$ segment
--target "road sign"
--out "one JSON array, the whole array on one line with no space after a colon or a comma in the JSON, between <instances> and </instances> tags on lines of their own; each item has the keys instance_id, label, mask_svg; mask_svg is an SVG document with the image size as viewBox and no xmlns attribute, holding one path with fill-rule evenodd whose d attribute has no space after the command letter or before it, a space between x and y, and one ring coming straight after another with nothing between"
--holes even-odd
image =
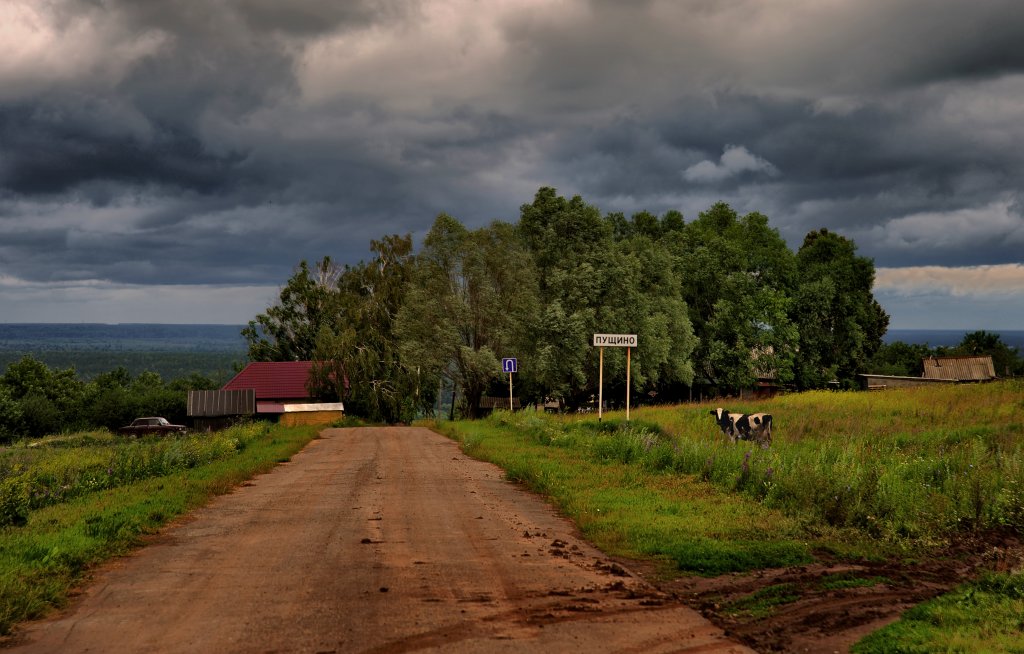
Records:
<instances>
[{"instance_id":1,"label":"road sign","mask_svg":"<svg viewBox=\"0 0 1024 654\"><path fill-rule=\"evenodd\" d=\"M519 371L517 370L518 364L516 358L502 358L502 373L516 373Z\"/></svg>"},{"instance_id":2,"label":"road sign","mask_svg":"<svg viewBox=\"0 0 1024 654\"><path fill-rule=\"evenodd\" d=\"M636 334L594 334L593 339L593 346L598 347L627 347L632 348L638 346L638 338Z\"/></svg>"},{"instance_id":3,"label":"road sign","mask_svg":"<svg viewBox=\"0 0 1024 654\"><path fill-rule=\"evenodd\" d=\"M636 334L593 334L593 346L600 348L598 410L599 422L602 418L603 402L603 356L605 347L627 347L626 370L626 420L629 421L630 409L631 370L631 350L638 345L638 338Z\"/></svg>"}]
</instances>

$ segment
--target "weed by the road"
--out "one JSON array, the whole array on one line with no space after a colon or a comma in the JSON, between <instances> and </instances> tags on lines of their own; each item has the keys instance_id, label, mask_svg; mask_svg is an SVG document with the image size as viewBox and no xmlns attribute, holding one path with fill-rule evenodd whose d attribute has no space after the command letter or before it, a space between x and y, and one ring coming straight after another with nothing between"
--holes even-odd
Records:
<instances>
[{"instance_id":1,"label":"weed by the road","mask_svg":"<svg viewBox=\"0 0 1024 654\"><path fill-rule=\"evenodd\" d=\"M155 531L169 520L205 503L211 496L225 492L254 475L271 469L277 460L291 456L317 435L314 427L287 428L262 426L243 432L230 430L218 438L238 439L239 444L224 448L220 445L153 443L151 453L137 449L147 444L122 443L123 450L95 452L83 447L80 466L75 466L76 457L33 453L33 459L21 458L14 476L8 476L0 485L12 480L56 479L58 484L80 487L98 460L103 466L119 460L118 474L108 474L116 483L62 493L59 500L15 510L23 519L0 529L0 633L7 633L14 622L40 615L49 608L62 604L69 590L89 566L134 547L142 535ZM202 452L221 452L216 456L204 456Z\"/></svg>"},{"instance_id":2,"label":"weed by the road","mask_svg":"<svg viewBox=\"0 0 1024 654\"><path fill-rule=\"evenodd\" d=\"M461 441L468 452L506 467L511 477L550 497L599 547L624 556L650 557L679 569L707 574L789 565L809 559L812 551L825 551L843 558L919 557L966 534L991 530L1024 533L1024 381L1014 380L984 385L943 386L876 393L811 392L756 403L724 403L733 411L770 411L774 416L773 443L768 450L727 442L709 415L710 404L640 408L629 425L613 412L600 424L591 418L553 417L531 412L499 413L480 423L441 423L440 428ZM1021 651L1024 607L1022 575L999 575L923 605L877 636L864 641L857 652L958 651ZM840 576L823 580L821 590L839 590L890 583L885 577Z\"/></svg>"},{"instance_id":3,"label":"weed by the road","mask_svg":"<svg viewBox=\"0 0 1024 654\"><path fill-rule=\"evenodd\" d=\"M579 525L588 538L604 550L614 554L650 557L675 570L686 570L708 575L809 562L813 548L799 522L749 499L720 491L690 476L670 475L641 466L644 441L656 433L649 425L585 425L579 430L569 429L559 420L524 414L524 428L510 428L507 413L485 421L440 424L436 426L462 441L466 453L502 465L509 478L547 496ZM631 434L639 439L636 444L613 442L617 439L628 440ZM597 443L593 451L586 446Z\"/></svg>"},{"instance_id":4,"label":"weed by the road","mask_svg":"<svg viewBox=\"0 0 1024 654\"><path fill-rule=\"evenodd\" d=\"M936 652L1024 652L1024 573L1013 574L991 574L976 582L964 585L955 591L919 605L907 611L899 621L870 635L855 645L851 651L860 654L929 654Z\"/></svg>"},{"instance_id":5,"label":"weed by the road","mask_svg":"<svg viewBox=\"0 0 1024 654\"><path fill-rule=\"evenodd\" d=\"M795 584L786 583L767 586L756 591L750 596L731 603L723 608L725 613L734 615L743 613L752 617L763 617L772 613L776 607L792 603L800 599L799 589Z\"/></svg>"}]
</instances>

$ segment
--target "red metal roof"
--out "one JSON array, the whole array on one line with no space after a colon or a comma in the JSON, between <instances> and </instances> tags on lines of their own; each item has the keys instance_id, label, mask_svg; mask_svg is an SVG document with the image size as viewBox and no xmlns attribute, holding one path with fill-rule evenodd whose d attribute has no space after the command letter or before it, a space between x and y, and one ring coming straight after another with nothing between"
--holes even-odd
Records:
<instances>
[{"instance_id":1,"label":"red metal roof","mask_svg":"<svg viewBox=\"0 0 1024 654\"><path fill-rule=\"evenodd\" d=\"M254 362L249 364L223 387L222 390L233 390L254 389L256 400L279 399L304 399L311 398L306 386L313 364L313 361L292 361L288 362Z\"/></svg>"}]
</instances>

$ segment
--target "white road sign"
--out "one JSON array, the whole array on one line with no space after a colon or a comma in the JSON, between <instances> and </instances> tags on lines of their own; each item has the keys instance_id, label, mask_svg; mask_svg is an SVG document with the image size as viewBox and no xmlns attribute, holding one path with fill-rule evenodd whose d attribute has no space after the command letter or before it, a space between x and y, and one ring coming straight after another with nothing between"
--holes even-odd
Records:
<instances>
[{"instance_id":1,"label":"white road sign","mask_svg":"<svg viewBox=\"0 0 1024 654\"><path fill-rule=\"evenodd\" d=\"M638 339L636 334L594 334L593 339L593 346L598 347L637 347L638 343Z\"/></svg>"}]
</instances>

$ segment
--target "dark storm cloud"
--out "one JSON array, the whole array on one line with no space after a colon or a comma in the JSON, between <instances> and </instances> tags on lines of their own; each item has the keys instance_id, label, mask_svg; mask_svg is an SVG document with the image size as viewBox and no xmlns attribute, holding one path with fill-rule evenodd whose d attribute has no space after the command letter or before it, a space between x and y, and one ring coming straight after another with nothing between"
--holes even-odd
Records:
<instances>
[{"instance_id":1,"label":"dark storm cloud","mask_svg":"<svg viewBox=\"0 0 1024 654\"><path fill-rule=\"evenodd\" d=\"M150 133L146 138L110 128L107 117L83 109L82 105L51 100L45 104L0 107L0 139L5 145L5 152L0 157L0 187L20 196L47 195L65 192L94 181L109 182L131 186L152 184L206 193L221 191L244 180L245 172L239 164L246 158L242 153L213 154L206 151L196 135L181 132L177 127L149 123Z\"/></svg>"},{"instance_id":2,"label":"dark storm cloud","mask_svg":"<svg viewBox=\"0 0 1024 654\"><path fill-rule=\"evenodd\" d=\"M1024 178L1024 112L1018 99L1024 95L1024 14L1010 1L812 2L562 2L473 3L469 0L362 2L235 0L216 3L121 0L77 0L43 5L16 1L0 36L22 48L0 63L0 276L41 282L103 280L124 284L280 284L301 258L353 262L368 255L369 239L410 231L419 240L442 210L475 227L495 219L514 220L539 186L551 185L610 211L681 209L689 220L718 200L767 214L794 248L808 231L824 227L849 235L880 266L999 264L1019 261L1024 235L1019 180Z\"/></svg>"}]
</instances>

